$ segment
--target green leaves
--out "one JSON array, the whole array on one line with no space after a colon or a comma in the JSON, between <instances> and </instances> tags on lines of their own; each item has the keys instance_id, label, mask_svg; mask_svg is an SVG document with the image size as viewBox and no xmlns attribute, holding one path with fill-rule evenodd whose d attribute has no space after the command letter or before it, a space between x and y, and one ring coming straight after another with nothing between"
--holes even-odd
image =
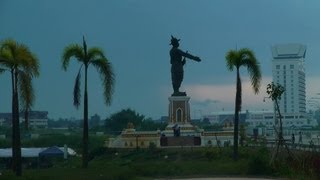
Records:
<instances>
[{"instance_id":1,"label":"green leaves","mask_svg":"<svg viewBox=\"0 0 320 180\"><path fill-rule=\"evenodd\" d=\"M33 88L32 83L32 77L39 77L39 72L40 66L39 61L35 54L31 52L27 46L23 44L19 43L12 39L6 39L1 43L0 54L0 65L4 68L0 68L0 72L3 72L4 70L8 70L12 72L16 72L19 78L14 80L18 82L18 87L15 87L19 93L20 97L20 103L23 109L29 109L33 105L35 97Z\"/></svg>"},{"instance_id":2,"label":"green leaves","mask_svg":"<svg viewBox=\"0 0 320 180\"><path fill-rule=\"evenodd\" d=\"M250 49L247 48L243 48L239 50L231 50L227 52L226 57L226 63L228 70L233 71L233 68L239 69L241 66L246 67L250 77L252 87L255 93L258 93L261 83L261 73L260 66L254 54Z\"/></svg>"},{"instance_id":3,"label":"green leaves","mask_svg":"<svg viewBox=\"0 0 320 180\"><path fill-rule=\"evenodd\" d=\"M81 81L81 68L80 68L78 73L76 77L74 88L73 94L74 98L74 103L73 101L74 106L78 109L81 103L80 104L81 92L80 85L81 83L80 79Z\"/></svg>"},{"instance_id":4,"label":"green leaves","mask_svg":"<svg viewBox=\"0 0 320 180\"><path fill-rule=\"evenodd\" d=\"M104 96L106 105L110 105L111 104L112 96L114 90L114 86L115 80L112 65L108 62L106 58L100 58L102 59L97 59L91 62L94 67L96 68L99 73L100 77L101 78L104 90Z\"/></svg>"},{"instance_id":5,"label":"green leaves","mask_svg":"<svg viewBox=\"0 0 320 180\"><path fill-rule=\"evenodd\" d=\"M83 65L87 68L91 63L99 73L103 85L104 93L105 104L110 105L112 98L114 84L115 80L113 70L111 64L105 56L103 50L97 47L88 48L84 36L83 38L83 42L82 46L76 44L72 44L66 47L63 52L62 59L62 68L66 71L71 59L74 58L79 62ZM81 67L76 77L73 94L74 98L74 105L77 109L80 104L80 100L81 96L80 91Z\"/></svg>"},{"instance_id":6,"label":"green leaves","mask_svg":"<svg viewBox=\"0 0 320 180\"><path fill-rule=\"evenodd\" d=\"M83 50L81 46L77 44L71 44L64 49L62 57L62 69L66 71L70 61L72 57L76 58L79 62L85 62L85 55Z\"/></svg>"},{"instance_id":7,"label":"green leaves","mask_svg":"<svg viewBox=\"0 0 320 180\"><path fill-rule=\"evenodd\" d=\"M274 82L272 82L268 84L267 87L267 91L266 91L269 96L269 99L270 97L272 101L279 100L281 99L281 96L285 90L285 89L282 85L278 84L274 84Z\"/></svg>"},{"instance_id":8,"label":"green leaves","mask_svg":"<svg viewBox=\"0 0 320 180\"><path fill-rule=\"evenodd\" d=\"M32 84L32 76L29 74L23 71L19 71L18 74L18 83L20 99L20 103L22 107L23 110L29 109L31 106L32 108L35 98L34 90Z\"/></svg>"}]
</instances>

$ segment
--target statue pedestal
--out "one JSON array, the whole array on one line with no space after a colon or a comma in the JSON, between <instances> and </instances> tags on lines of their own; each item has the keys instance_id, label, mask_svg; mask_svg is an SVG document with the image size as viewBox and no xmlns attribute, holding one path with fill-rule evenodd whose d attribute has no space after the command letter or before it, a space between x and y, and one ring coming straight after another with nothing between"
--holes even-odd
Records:
<instances>
[{"instance_id":1,"label":"statue pedestal","mask_svg":"<svg viewBox=\"0 0 320 180\"><path fill-rule=\"evenodd\" d=\"M172 96L168 98L170 103L169 104L169 124L183 124L190 123L190 107L189 103L190 97L186 96Z\"/></svg>"},{"instance_id":2,"label":"statue pedestal","mask_svg":"<svg viewBox=\"0 0 320 180\"><path fill-rule=\"evenodd\" d=\"M173 128L177 125L180 129L181 136L196 135L195 127L191 124L190 113L190 107L189 103L190 97L186 96L172 96L168 98L169 100L169 115L168 124L164 132L166 136L173 136Z\"/></svg>"}]
</instances>

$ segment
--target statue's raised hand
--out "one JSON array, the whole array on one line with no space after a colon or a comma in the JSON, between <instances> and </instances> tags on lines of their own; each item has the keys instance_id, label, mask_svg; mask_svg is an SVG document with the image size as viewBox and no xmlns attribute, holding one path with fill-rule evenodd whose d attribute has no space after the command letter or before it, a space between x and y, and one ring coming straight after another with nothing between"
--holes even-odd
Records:
<instances>
[{"instance_id":1,"label":"statue's raised hand","mask_svg":"<svg viewBox=\"0 0 320 180\"><path fill-rule=\"evenodd\" d=\"M200 62L201 60L197 55L194 59L195 61Z\"/></svg>"}]
</instances>

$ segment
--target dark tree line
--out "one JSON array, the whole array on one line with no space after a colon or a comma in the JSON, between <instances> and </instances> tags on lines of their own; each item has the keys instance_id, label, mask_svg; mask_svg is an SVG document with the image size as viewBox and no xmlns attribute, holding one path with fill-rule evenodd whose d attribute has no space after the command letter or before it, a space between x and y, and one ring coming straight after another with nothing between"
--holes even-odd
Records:
<instances>
[{"instance_id":1,"label":"dark tree line","mask_svg":"<svg viewBox=\"0 0 320 180\"><path fill-rule=\"evenodd\" d=\"M129 122L133 124L135 129L138 130L145 130L143 131L151 130L155 130L159 129L161 130L165 128L166 124L167 123L162 123L154 121L150 118L146 118L144 115L140 114L133 110L129 108L128 109L124 109L118 112L113 114L108 118L107 117L105 125L107 133L112 134L120 134L123 129L127 128Z\"/></svg>"}]
</instances>

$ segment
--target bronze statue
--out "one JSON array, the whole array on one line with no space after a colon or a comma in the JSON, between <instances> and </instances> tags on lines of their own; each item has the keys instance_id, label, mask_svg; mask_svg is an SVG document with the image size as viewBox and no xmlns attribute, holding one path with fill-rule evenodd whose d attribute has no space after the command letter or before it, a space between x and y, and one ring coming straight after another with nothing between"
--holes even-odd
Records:
<instances>
[{"instance_id":1,"label":"bronze statue","mask_svg":"<svg viewBox=\"0 0 320 180\"><path fill-rule=\"evenodd\" d=\"M186 93L184 92L180 92L179 89L181 85L183 78L184 73L183 68L186 62L186 59L184 58L188 58L199 62L202 60L199 57L195 56L192 55L179 49L179 41L181 40L174 37L171 34L171 43L172 47L170 51L171 74L173 88L174 92L173 92L172 96L186 96Z\"/></svg>"}]
</instances>

